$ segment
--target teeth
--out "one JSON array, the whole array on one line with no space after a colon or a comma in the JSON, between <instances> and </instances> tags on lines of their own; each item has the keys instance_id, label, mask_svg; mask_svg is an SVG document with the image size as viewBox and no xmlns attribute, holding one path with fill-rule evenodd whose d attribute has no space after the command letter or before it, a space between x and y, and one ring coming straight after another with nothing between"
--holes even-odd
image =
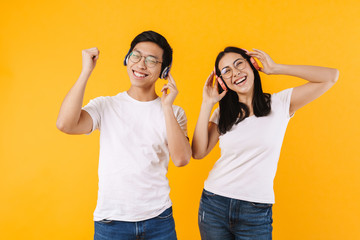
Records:
<instances>
[{"instance_id":1,"label":"teeth","mask_svg":"<svg viewBox=\"0 0 360 240\"><path fill-rule=\"evenodd\" d=\"M235 82L235 84L238 84L242 82L246 79L246 76L242 78Z\"/></svg>"},{"instance_id":2,"label":"teeth","mask_svg":"<svg viewBox=\"0 0 360 240\"><path fill-rule=\"evenodd\" d=\"M145 77L145 74L141 74L135 71L134 70L134 75L138 77Z\"/></svg>"}]
</instances>

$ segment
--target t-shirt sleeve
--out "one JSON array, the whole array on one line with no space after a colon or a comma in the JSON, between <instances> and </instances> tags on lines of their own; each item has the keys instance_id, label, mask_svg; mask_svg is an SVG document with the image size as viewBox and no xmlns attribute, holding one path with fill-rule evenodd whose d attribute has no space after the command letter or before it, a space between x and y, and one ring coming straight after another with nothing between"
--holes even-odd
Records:
<instances>
[{"instance_id":1,"label":"t-shirt sleeve","mask_svg":"<svg viewBox=\"0 0 360 240\"><path fill-rule=\"evenodd\" d=\"M219 121L219 115L220 117L219 112L219 108L216 108L213 113L212 116L211 116L209 121L214 123L218 125Z\"/></svg>"},{"instance_id":2,"label":"t-shirt sleeve","mask_svg":"<svg viewBox=\"0 0 360 240\"><path fill-rule=\"evenodd\" d=\"M289 113L290 107L291 97L293 89L294 88L288 88L290 89L286 89L277 93L273 94L273 97L277 98L280 102L282 110L283 110L288 118L290 118L294 116L294 114L293 113L290 117L290 111Z\"/></svg>"},{"instance_id":3,"label":"t-shirt sleeve","mask_svg":"<svg viewBox=\"0 0 360 240\"><path fill-rule=\"evenodd\" d=\"M81 109L89 113L93 121L93 124L91 132L87 134L91 134L94 130L102 128L101 127L101 119L102 107L103 97L99 97L94 99L93 99L85 106Z\"/></svg>"},{"instance_id":4,"label":"t-shirt sleeve","mask_svg":"<svg viewBox=\"0 0 360 240\"><path fill-rule=\"evenodd\" d=\"M184 133L186 137L188 137L187 130L187 118L184 110L180 107L176 106L174 110L175 116L180 127Z\"/></svg>"}]
</instances>

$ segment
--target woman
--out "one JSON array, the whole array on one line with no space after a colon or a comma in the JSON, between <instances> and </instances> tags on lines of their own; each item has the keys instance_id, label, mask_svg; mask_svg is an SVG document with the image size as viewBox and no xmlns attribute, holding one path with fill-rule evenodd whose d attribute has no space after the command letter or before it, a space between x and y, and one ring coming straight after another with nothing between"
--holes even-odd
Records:
<instances>
[{"instance_id":1,"label":"woman","mask_svg":"<svg viewBox=\"0 0 360 240\"><path fill-rule=\"evenodd\" d=\"M215 239L272 239L272 205L274 201L273 181L275 176L282 143L288 122L297 110L320 96L333 86L337 80L339 73L337 69L313 66L277 64L265 52L255 49L251 52L234 47L227 47L224 51L220 52L215 63L215 72L211 73L205 84L203 92L203 100L192 143L193 158L198 159L204 158L220 139L221 156L215 164L205 183L200 203L199 214L199 226L202 239L210 240ZM273 94L263 93L258 70L268 75L288 75L302 78L308 81L306 84ZM210 118L211 110L218 101L219 106ZM263 67L259 69L254 58L258 59L262 63ZM215 73L218 83L214 85L213 81Z\"/></svg>"}]
</instances>

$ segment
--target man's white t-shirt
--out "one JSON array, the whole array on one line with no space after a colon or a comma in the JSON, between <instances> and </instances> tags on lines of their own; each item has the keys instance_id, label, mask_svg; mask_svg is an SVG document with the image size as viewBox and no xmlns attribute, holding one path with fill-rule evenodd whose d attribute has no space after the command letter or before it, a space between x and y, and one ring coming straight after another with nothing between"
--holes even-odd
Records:
<instances>
[{"instance_id":1,"label":"man's white t-shirt","mask_svg":"<svg viewBox=\"0 0 360 240\"><path fill-rule=\"evenodd\" d=\"M141 221L157 216L172 205L169 195L170 189L166 175L168 170L169 154L165 121L160 98L146 102L138 101L132 98L124 91L115 96L107 97L99 97L92 100L83 108L92 117L93 123L92 131L100 129L100 151L98 172L99 184L97 205L94 214L94 222L105 219L123 221ZM187 135L187 120L184 110L177 106L173 106L174 114L185 135Z\"/></svg>"},{"instance_id":2,"label":"man's white t-shirt","mask_svg":"<svg viewBox=\"0 0 360 240\"><path fill-rule=\"evenodd\" d=\"M221 149L221 157L218 159L204 184L205 189L216 194L230 198L253 202L273 204L275 201L273 185L281 148L287 125L291 117L289 114L290 101L293 88L282 91L271 95L271 111L268 116L258 117L254 115L250 116L231 128L231 130L219 136L219 145ZM210 120L218 125L219 119L219 109L216 109Z\"/></svg>"}]
</instances>

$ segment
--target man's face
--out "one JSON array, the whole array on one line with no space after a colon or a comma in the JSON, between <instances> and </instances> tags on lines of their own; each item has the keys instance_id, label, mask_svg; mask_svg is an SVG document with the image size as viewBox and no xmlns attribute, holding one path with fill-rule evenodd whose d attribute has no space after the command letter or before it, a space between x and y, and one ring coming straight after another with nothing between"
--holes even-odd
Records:
<instances>
[{"instance_id":1,"label":"man's face","mask_svg":"<svg viewBox=\"0 0 360 240\"><path fill-rule=\"evenodd\" d=\"M163 49L156 44L152 42L141 42L136 44L132 52L136 57L138 62L134 62L133 58L136 58L130 56L127 66L127 70L132 86L149 88L153 86L160 75L162 58L163 53ZM158 61L155 65L149 62L153 60Z\"/></svg>"}]
</instances>

